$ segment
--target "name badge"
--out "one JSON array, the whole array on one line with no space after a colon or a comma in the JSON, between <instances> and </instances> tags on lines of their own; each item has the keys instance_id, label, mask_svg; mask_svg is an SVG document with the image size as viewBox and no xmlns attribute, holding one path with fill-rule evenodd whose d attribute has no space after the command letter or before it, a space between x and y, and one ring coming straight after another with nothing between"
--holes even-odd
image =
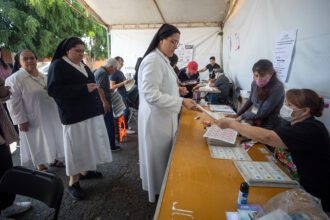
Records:
<instances>
[{"instance_id":1,"label":"name badge","mask_svg":"<svg viewBox=\"0 0 330 220\"><path fill-rule=\"evenodd\" d=\"M252 106L252 108L251 112L255 114L257 114L258 110L258 108L254 106Z\"/></svg>"}]
</instances>

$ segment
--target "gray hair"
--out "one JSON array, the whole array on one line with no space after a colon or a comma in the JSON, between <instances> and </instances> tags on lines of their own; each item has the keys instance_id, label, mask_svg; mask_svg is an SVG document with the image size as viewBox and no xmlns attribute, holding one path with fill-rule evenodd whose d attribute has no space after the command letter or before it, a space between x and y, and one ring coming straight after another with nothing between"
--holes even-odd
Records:
<instances>
[{"instance_id":1,"label":"gray hair","mask_svg":"<svg viewBox=\"0 0 330 220\"><path fill-rule=\"evenodd\" d=\"M116 59L112 58L108 58L110 59L107 59L104 65L102 66L107 67L117 68L117 63Z\"/></svg>"}]
</instances>

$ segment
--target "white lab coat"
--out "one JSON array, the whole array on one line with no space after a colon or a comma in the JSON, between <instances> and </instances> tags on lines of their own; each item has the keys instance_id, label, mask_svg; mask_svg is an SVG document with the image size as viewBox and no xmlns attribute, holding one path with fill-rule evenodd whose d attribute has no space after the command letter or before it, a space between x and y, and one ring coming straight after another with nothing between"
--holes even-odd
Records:
<instances>
[{"instance_id":1,"label":"white lab coat","mask_svg":"<svg viewBox=\"0 0 330 220\"><path fill-rule=\"evenodd\" d=\"M144 190L148 191L150 202L155 202L155 195L160 193L161 187L170 153L178 126L178 115L181 109L183 99L179 96L179 88L177 82L177 77L167 57L162 54L158 49L156 49L145 57L140 65L138 78L139 96L140 100L138 118L139 155L140 167L140 176L142 180L142 186Z\"/></svg>"},{"instance_id":2,"label":"white lab coat","mask_svg":"<svg viewBox=\"0 0 330 220\"><path fill-rule=\"evenodd\" d=\"M39 77L33 77L21 67L21 69L6 79L5 84L11 87L12 94L10 98L7 102L9 112L14 124L18 125L25 122L29 122L29 130L26 132L19 132L21 151L21 162L23 166L28 166L32 162L34 166L41 164L53 163L55 159L64 157L63 136L62 127L56 105L53 99L49 96L45 87L47 84L47 77L39 73Z\"/></svg>"}]
</instances>

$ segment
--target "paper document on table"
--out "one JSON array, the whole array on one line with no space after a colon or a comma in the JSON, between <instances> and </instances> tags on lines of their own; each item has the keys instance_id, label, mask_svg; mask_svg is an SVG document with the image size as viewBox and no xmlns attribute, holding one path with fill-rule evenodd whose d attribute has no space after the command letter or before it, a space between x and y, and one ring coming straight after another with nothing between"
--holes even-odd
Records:
<instances>
[{"instance_id":1,"label":"paper document on table","mask_svg":"<svg viewBox=\"0 0 330 220\"><path fill-rule=\"evenodd\" d=\"M285 173L273 162L267 162L245 161L233 161L236 167L246 182L251 186L255 186L276 187L286 187L291 188L299 186L299 184L297 181L293 180Z\"/></svg>"},{"instance_id":2,"label":"paper document on table","mask_svg":"<svg viewBox=\"0 0 330 220\"><path fill-rule=\"evenodd\" d=\"M234 146L236 141L237 133L238 135L237 131L230 129L221 129L219 126L215 125L211 125L213 126L209 127L203 136L205 139L206 137L209 143L214 143L218 142L219 143L214 145L220 145L229 144L232 146Z\"/></svg>"},{"instance_id":3,"label":"paper document on table","mask_svg":"<svg viewBox=\"0 0 330 220\"><path fill-rule=\"evenodd\" d=\"M224 116L222 113L220 113L212 112L205 109L200 105L197 105L198 110L199 109L208 115L212 118L216 120L218 120L225 117Z\"/></svg>"},{"instance_id":4,"label":"paper document on table","mask_svg":"<svg viewBox=\"0 0 330 220\"><path fill-rule=\"evenodd\" d=\"M226 105L210 105L210 110L214 112L221 112L227 114L236 114L236 113L230 106Z\"/></svg>"},{"instance_id":5,"label":"paper document on table","mask_svg":"<svg viewBox=\"0 0 330 220\"><path fill-rule=\"evenodd\" d=\"M239 147L227 147L211 146L210 144L209 148L210 152L212 158L221 159L240 160L245 160L252 161L251 157L248 154L243 148Z\"/></svg>"}]
</instances>

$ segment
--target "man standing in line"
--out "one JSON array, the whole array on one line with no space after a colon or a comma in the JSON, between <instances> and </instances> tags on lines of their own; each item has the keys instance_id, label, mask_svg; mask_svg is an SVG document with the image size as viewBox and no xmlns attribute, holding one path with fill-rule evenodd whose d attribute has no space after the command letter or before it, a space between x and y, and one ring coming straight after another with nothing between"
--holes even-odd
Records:
<instances>
[{"instance_id":1,"label":"man standing in line","mask_svg":"<svg viewBox=\"0 0 330 220\"><path fill-rule=\"evenodd\" d=\"M111 97L109 79L109 75L113 74L116 70L117 62L115 59L111 58L105 62L104 66L103 66L96 70L94 74L96 82L103 91L104 91L105 97L110 104L111 101ZM119 151L121 148L118 146L116 146L115 139L115 130L113 112L111 105L110 106L110 110L104 116L105 123L108 134L110 145L112 151Z\"/></svg>"},{"instance_id":2,"label":"man standing in line","mask_svg":"<svg viewBox=\"0 0 330 220\"><path fill-rule=\"evenodd\" d=\"M110 75L110 88L113 90L117 89L118 93L122 96L124 103L125 101L126 108L124 112L124 114L126 125L126 133L128 134L132 134L136 133L128 126L128 121L130 116L130 112L129 107L127 103L127 92L125 86L130 80L127 80L122 71L121 70L121 69L123 66L124 61L122 57L117 56L115 59L117 62L117 71Z\"/></svg>"}]
</instances>

